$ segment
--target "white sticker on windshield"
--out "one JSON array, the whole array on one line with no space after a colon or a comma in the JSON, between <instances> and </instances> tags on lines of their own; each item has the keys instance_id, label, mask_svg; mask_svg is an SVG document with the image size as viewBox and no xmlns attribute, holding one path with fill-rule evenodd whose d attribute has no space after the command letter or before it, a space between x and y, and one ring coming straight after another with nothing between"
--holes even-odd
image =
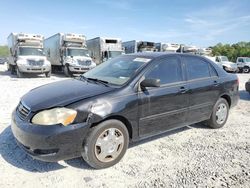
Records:
<instances>
[{"instance_id":1,"label":"white sticker on windshield","mask_svg":"<svg viewBox=\"0 0 250 188\"><path fill-rule=\"evenodd\" d=\"M146 63L150 61L152 59L144 58L136 58L132 61L142 62Z\"/></svg>"}]
</instances>

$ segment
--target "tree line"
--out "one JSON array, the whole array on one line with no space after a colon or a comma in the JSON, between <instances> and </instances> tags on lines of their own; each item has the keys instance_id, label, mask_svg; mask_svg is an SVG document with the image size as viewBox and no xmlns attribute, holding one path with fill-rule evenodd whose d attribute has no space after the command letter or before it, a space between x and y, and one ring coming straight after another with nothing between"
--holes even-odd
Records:
<instances>
[{"instance_id":1,"label":"tree line","mask_svg":"<svg viewBox=\"0 0 250 188\"><path fill-rule=\"evenodd\" d=\"M209 48L212 48L212 54L215 55L221 55L226 56L228 57L230 61L235 62L237 57L250 57L250 42L237 42L239 43L231 44L233 45L219 43L216 45ZM6 46L0 46L0 57L7 57L9 54L8 47Z\"/></svg>"},{"instance_id":2,"label":"tree line","mask_svg":"<svg viewBox=\"0 0 250 188\"><path fill-rule=\"evenodd\" d=\"M238 42L238 43L230 45L231 44L225 44L219 43L216 45L212 47L212 54L215 55L220 55L227 56L231 62L236 62L237 57L250 57L250 42Z\"/></svg>"}]
</instances>

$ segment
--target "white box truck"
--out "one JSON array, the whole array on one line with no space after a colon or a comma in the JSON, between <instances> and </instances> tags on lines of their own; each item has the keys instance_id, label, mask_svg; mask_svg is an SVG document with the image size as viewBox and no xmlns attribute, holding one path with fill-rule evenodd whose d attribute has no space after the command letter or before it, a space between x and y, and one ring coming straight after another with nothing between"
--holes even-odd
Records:
<instances>
[{"instance_id":1,"label":"white box truck","mask_svg":"<svg viewBox=\"0 0 250 188\"><path fill-rule=\"evenodd\" d=\"M123 54L122 44L122 40L118 38L101 37L97 37L89 40L87 40L87 46L90 52L90 55L96 64L99 64L106 61L107 60L118 56L122 54Z\"/></svg>"},{"instance_id":2,"label":"white box truck","mask_svg":"<svg viewBox=\"0 0 250 188\"><path fill-rule=\"evenodd\" d=\"M18 78L19 77L23 77L25 72L26 73L34 73L38 74L45 73L46 77L50 77L51 73L51 65L49 61L47 59L44 53L43 44L44 37L41 35L35 34L15 33L11 33L8 37L8 46L10 53L10 55L8 59L8 70L10 70L12 74L16 73Z\"/></svg>"},{"instance_id":3,"label":"white box truck","mask_svg":"<svg viewBox=\"0 0 250 188\"><path fill-rule=\"evenodd\" d=\"M52 67L52 71L57 70L63 70L65 75L67 76L71 76L76 73L83 73L95 67L96 65L92 60L89 55L89 52L86 45L86 38L85 36L81 34L77 34L69 33L65 34L61 33L58 33L44 40L44 46L47 58L48 58L51 63Z\"/></svg>"},{"instance_id":4,"label":"white box truck","mask_svg":"<svg viewBox=\"0 0 250 188\"><path fill-rule=\"evenodd\" d=\"M125 52L125 54L135 53L140 52L153 52L157 51L155 45L155 43L154 42L144 41L139 41L133 40L131 41L127 41L122 43L122 46Z\"/></svg>"},{"instance_id":5,"label":"white box truck","mask_svg":"<svg viewBox=\"0 0 250 188\"><path fill-rule=\"evenodd\" d=\"M180 45L179 44L171 43L155 43L155 46L158 52L168 52L173 53L177 52L177 51L180 47Z\"/></svg>"}]
</instances>

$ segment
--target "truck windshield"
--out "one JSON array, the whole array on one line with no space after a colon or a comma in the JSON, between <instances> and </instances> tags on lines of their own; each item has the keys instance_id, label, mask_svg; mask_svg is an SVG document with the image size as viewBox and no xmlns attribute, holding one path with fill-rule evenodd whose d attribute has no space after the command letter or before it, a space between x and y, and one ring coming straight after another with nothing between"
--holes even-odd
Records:
<instances>
[{"instance_id":1,"label":"truck windshield","mask_svg":"<svg viewBox=\"0 0 250 188\"><path fill-rule=\"evenodd\" d=\"M128 81L137 71L150 61L152 60L148 58L129 56L120 56L115 58L114 58L107 61L99 65L95 68L87 72L83 75L85 78L89 78L96 79L108 82L108 83L121 86L122 85Z\"/></svg>"},{"instance_id":2,"label":"truck windshield","mask_svg":"<svg viewBox=\"0 0 250 188\"><path fill-rule=\"evenodd\" d=\"M153 48L141 48L140 47L139 52L152 52L156 50Z\"/></svg>"},{"instance_id":3,"label":"truck windshield","mask_svg":"<svg viewBox=\"0 0 250 188\"><path fill-rule=\"evenodd\" d=\"M122 51L109 51L109 58L113 58L118 56L122 54Z\"/></svg>"},{"instance_id":4,"label":"truck windshield","mask_svg":"<svg viewBox=\"0 0 250 188\"><path fill-rule=\"evenodd\" d=\"M44 56L43 49L39 48L34 48L24 47L26 48L22 47L20 48L19 49L19 55L22 56L33 56L31 55L40 56Z\"/></svg>"},{"instance_id":5,"label":"truck windshield","mask_svg":"<svg viewBox=\"0 0 250 188\"><path fill-rule=\"evenodd\" d=\"M90 56L88 54L88 50L84 49L74 49L68 48L67 51L67 56Z\"/></svg>"},{"instance_id":6,"label":"truck windshield","mask_svg":"<svg viewBox=\"0 0 250 188\"><path fill-rule=\"evenodd\" d=\"M225 56L221 56L221 61L229 61L227 57Z\"/></svg>"}]
</instances>

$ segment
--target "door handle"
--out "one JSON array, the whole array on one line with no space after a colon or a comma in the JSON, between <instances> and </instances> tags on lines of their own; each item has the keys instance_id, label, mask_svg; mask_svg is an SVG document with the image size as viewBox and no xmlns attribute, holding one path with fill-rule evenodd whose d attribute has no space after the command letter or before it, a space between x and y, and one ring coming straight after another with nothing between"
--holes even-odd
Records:
<instances>
[{"instance_id":1,"label":"door handle","mask_svg":"<svg viewBox=\"0 0 250 188\"><path fill-rule=\"evenodd\" d=\"M179 90L180 92L181 93L186 93L187 89L187 88L183 86L182 87L181 86Z\"/></svg>"},{"instance_id":2,"label":"door handle","mask_svg":"<svg viewBox=\"0 0 250 188\"><path fill-rule=\"evenodd\" d=\"M219 85L218 81L214 80L213 82L214 86L218 86Z\"/></svg>"}]
</instances>

